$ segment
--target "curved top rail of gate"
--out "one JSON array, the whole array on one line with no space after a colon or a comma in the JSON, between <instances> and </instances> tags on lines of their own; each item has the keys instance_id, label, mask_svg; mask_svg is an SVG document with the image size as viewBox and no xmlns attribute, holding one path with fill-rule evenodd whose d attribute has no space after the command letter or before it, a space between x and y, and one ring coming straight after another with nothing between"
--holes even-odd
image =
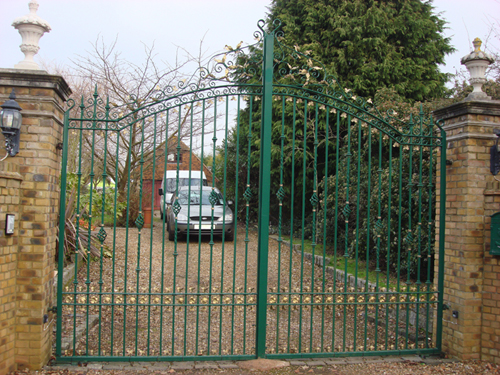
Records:
<instances>
[{"instance_id":1,"label":"curved top rail of gate","mask_svg":"<svg viewBox=\"0 0 500 375\"><path fill-rule=\"evenodd\" d=\"M327 109L332 113L340 112L342 118L350 117L352 121L359 120L379 130L399 144L407 144L427 146L440 146L442 135L435 132L437 128L442 131L440 124L424 115L422 108L417 118L410 117L408 123L399 119L395 111L390 110L382 114L371 100L355 95L349 88L343 88L335 76L328 73L324 65L310 56L310 51L301 51L299 46L290 47L281 43L284 33L280 30L282 21L276 20L268 25L271 31L265 31L265 20L259 20L257 24L259 30L254 32L255 43L244 47L241 42L234 48L226 44L226 52L217 54L210 58L206 66L198 68L189 78L179 81L177 85L151 89L143 99L130 97L130 102L119 105L113 104L99 96L96 88L92 98L82 99L75 116L70 115L77 105L73 99L68 100L69 127L73 129L115 130L120 131L148 117L171 109L205 100L213 100L219 97L239 95L252 96L263 96L262 72L263 56L262 44L264 35L273 34L275 41L274 56L273 95L295 97L318 103L321 108Z\"/></svg>"}]
</instances>

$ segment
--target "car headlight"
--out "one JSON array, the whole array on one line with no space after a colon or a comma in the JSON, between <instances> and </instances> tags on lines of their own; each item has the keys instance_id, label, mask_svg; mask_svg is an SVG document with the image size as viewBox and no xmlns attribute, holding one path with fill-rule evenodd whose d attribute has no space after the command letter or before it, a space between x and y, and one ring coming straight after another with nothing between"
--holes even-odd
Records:
<instances>
[{"instance_id":1,"label":"car headlight","mask_svg":"<svg viewBox=\"0 0 500 375\"><path fill-rule=\"evenodd\" d=\"M232 222L233 218L233 217L232 213L226 213L225 216L221 216L217 221L221 222L223 221L227 223L230 222Z\"/></svg>"},{"instance_id":2,"label":"car headlight","mask_svg":"<svg viewBox=\"0 0 500 375\"><path fill-rule=\"evenodd\" d=\"M189 218L185 215L181 213L180 212L177 216L177 220L180 221L187 221L188 219Z\"/></svg>"}]
</instances>

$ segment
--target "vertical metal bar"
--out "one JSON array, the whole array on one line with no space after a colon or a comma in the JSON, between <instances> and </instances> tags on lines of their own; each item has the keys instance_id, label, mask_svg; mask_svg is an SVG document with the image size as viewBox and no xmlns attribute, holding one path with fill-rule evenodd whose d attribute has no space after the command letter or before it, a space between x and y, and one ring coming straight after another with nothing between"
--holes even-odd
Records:
<instances>
[{"instance_id":1,"label":"vertical metal bar","mask_svg":"<svg viewBox=\"0 0 500 375\"><path fill-rule=\"evenodd\" d=\"M177 268L178 246L178 217L176 213L175 220L174 250L173 254L174 260L173 268L172 299L172 315L171 338L171 353L173 357L175 354L175 332L176 304L178 300L177 296L179 291L177 288ZM181 140L182 108L179 104L178 109L177 141L176 152L176 157L177 161L176 170L176 187L175 192L176 198L176 202L178 201L179 181L179 172L180 154L181 148L180 144Z\"/></svg>"},{"instance_id":2,"label":"vertical metal bar","mask_svg":"<svg viewBox=\"0 0 500 375\"><path fill-rule=\"evenodd\" d=\"M184 300L184 327L183 338L184 342L183 349L183 355L186 356L187 352L187 337L188 321L187 316L188 302L190 299L188 293L189 267L190 222L191 212L191 204L188 205L187 222L186 252L185 269L185 282L184 289L186 294ZM193 140L193 130L194 112L193 108L194 104L192 102L190 107L188 108L188 112L190 112L190 139L189 150L191 151L189 154L189 182L191 180L192 172L192 160ZM203 184L203 167L204 166L200 165L200 188ZM191 182L188 187L188 194L191 198ZM199 216L201 216L201 200L200 203L200 207ZM199 197L202 197L201 193Z\"/></svg>"},{"instance_id":3,"label":"vertical metal bar","mask_svg":"<svg viewBox=\"0 0 500 375\"><path fill-rule=\"evenodd\" d=\"M164 315L163 313L164 309L165 287L164 282L165 284L164 270L165 272L165 241L166 235L165 231L166 213L166 199L165 195L166 185L167 160L168 156L169 124L169 110L166 110L165 117L165 144L163 153L164 159L164 163L163 170L164 172L162 177L164 190L163 193L164 194L162 212L163 212L162 227L162 249L161 272L161 284L160 288L161 294L160 320L159 341L159 354L165 354L165 351L163 349L163 325Z\"/></svg>"},{"instance_id":4,"label":"vertical metal bar","mask_svg":"<svg viewBox=\"0 0 500 375\"><path fill-rule=\"evenodd\" d=\"M422 228L422 191L424 187L422 179L423 169L423 122L424 120L422 107L421 107L419 119L420 127L419 131L420 137L418 137L419 145L419 171L418 192L418 221L417 225L418 235L417 264L417 278L416 283L417 287L416 301L416 305L415 343L417 349L418 349L419 339L420 298L421 278L421 262Z\"/></svg>"},{"instance_id":5,"label":"vertical metal bar","mask_svg":"<svg viewBox=\"0 0 500 375\"><path fill-rule=\"evenodd\" d=\"M315 306L314 305L314 300L315 264L314 260L316 248L316 244L317 206L319 200L317 193L318 188L317 183L317 171L318 125L318 117L319 107L317 102L315 106L314 140L313 178L313 194L310 200L313 207L313 216L312 223L313 221L312 232L312 244L311 242L313 260L311 263L311 295L310 297L311 301L310 310L311 308L310 321L310 342L309 353L313 352L313 319Z\"/></svg>"},{"instance_id":6,"label":"vertical metal bar","mask_svg":"<svg viewBox=\"0 0 500 375\"><path fill-rule=\"evenodd\" d=\"M287 348L287 352L290 352L290 344L291 322L292 298L292 281L293 269L292 265L293 261L293 241L294 213L295 189L295 185L293 182L291 185L291 191L290 195L291 199L290 212L290 238L289 261L289 268L288 275L289 273L288 287L289 291L288 298L289 305L288 306L288 327ZM297 100L295 96L293 99L293 103L292 140L292 157L291 166L292 170L291 175L291 181L295 181L295 152L296 130L296 108Z\"/></svg>"},{"instance_id":7,"label":"vertical metal bar","mask_svg":"<svg viewBox=\"0 0 500 375\"><path fill-rule=\"evenodd\" d=\"M445 131L441 129L441 138L440 173L440 194L439 217L439 241L438 274L438 303L437 312L436 347L441 352L442 344L442 334L443 312L444 280L444 275L445 233L445 222L446 200L446 150L447 144Z\"/></svg>"},{"instance_id":8,"label":"vertical metal bar","mask_svg":"<svg viewBox=\"0 0 500 375\"><path fill-rule=\"evenodd\" d=\"M237 107L236 130L236 147L235 176L235 198L233 214L233 219L235 223L234 228L234 237L233 260L232 290L233 294L232 301L232 309L231 313L232 317L231 334L231 346L230 355L234 354L234 326L235 328L234 319L235 304L236 280L237 254L237 221L239 189L239 162L240 140L240 117L241 99L241 95L237 95ZM242 308L246 309L246 305ZM245 354L244 352L241 354Z\"/></svg>"},{"instance_id":9,"label":"vertical metal bar","mask_svg":"<svg viewBox=\"0 0 500 375\"><path fill-rule=\"evenodd\" d=\"M136 306L136 314L135 337L135 356L138 352L138 347L139 309L140 287L140 273L141 240L143 226L138 229L136 272L136 298L135 302ZM141 129L140 155L140 169L139 184L140 188L139 193L139 209L140 207L139 215L143 215L143 176L144 154L144 137L145 119L143 119L138 123Z\"/></svg>"},{"instance_id":10,"label":"vertical metal bar","mask_svg":"<svg viewBox=\"0 0 500 375\"><path fill-rule=\"evenodd\" d=\"M151 215L150 238L149 268L148 305L148 316L147 353L148 357L150 354L151 340L151 307L152 289L153 251L153 242L154 212L155 208L154 205L156 170L156 154L157 148L156 144L157 134L157 114L155 113L153 117L153 124L154 128L153 133L153 160L151 173L152 177L151 190L151 202L149 202L151 205Z\"/></svg>"},{"instance_id":11,"label":"vertical metal bar","mask_svg":"<svg viewBox=\"0 0 500 375\"><path fill-rule=\"evenodd\" d=\"M73 337L72 356L76 356L76 335L77 303L78 269L78 253L80 250L80 216L81 211L80 206L82 177L82 165L83 123L85 115L84 112L85 109L83 96L82 95L80 107L80 118L78 122L80 128L79 131L79 141L78 170L77 174L78 178L77 189L76 217L77 221L75 227L76 234L75 237L75 250L77 255L75 258L75 269L73 285L74 295L73 322ZM81 249L84 254L85 250Z\"/></svg>"},{"instance_id":12,"label":"vertical metal bar","mask_svg":"<svg viewBox=\"0 0 500 375\"><path fill-rule=\"evenodd\" d=\"M95 150L95 134L97 130L98 119L97 110L97 104L98 98L97 87L96 85L94 94L93 107L92 126L91 130L92 134L91 149L90 179L89 184L90 189L89 204L88 211L89 209L88 234L87 265L87 277L85 282L86 286L86 331L85 335L86 339L85 346L85 354L89 355L89 317L91 290L90 286L92 282L90 278L91 248L92 215L93 201L94 166Z\"/></svg>"},{"instance_id":13,"label":"vertical metal bar","mask_svg":"<svg viewBox=\"0 0 500 375\"><path fill-rule=\"evenodd\" d=\"M396 316L397 328L395 334L395 348L398 349L399 347L398 343L399 335L399 313L401 302L400 288L401 268L401 259L402 239L401 241L402 233L402 206L403 190L402 186L403 164L403 157L404 149L403 145L399 142L399 171L398 198L398 243L397 270L396 284L397 283L396 289L397 295L396 312Z\"/></svg>"},{"instance_id":14,"label":"vertical metal bar","mask_svg":"<svg viewBox=\"0 0 500 375\"><path fill-rule=\"evenodd\" d=\"M349 242L349 220L351 211L350 206L350 174L352 153L351 152L351 117L350 113L347 117L348 141L346 158L347 157L346 187L346 201L345 206L343 211L344 215L345 223L345 245L343 257L344 257L344 296L343 325L343 342L342 349L345 353L346 349L346 339L347 317L347 308L348 296L347 292L348 288L348 274L347 270L348 266L348 260L349 254L348 250Z\"/></svg>"},{"instance_id":15,"label":"vertical metal bar","mask_svg":"<svg viewBox=\"0 0 500 375\"><path fill-rule=\"evenodd\" d=\"M386 293L385 297L386 305L386 328L385 347L386 351L388 348L389 322L389 306L388 301L390 294L386 294L390 291L390 263L391 249L391 228L392 196L392 158L393 140L389 138L389 168L388 181L387 218L387 252L386 261L387 265L386 272ZM396 324L396 330L397 328L397 322Z\"/></svg>"},{"instance_id":16,"label":"vertical metal bar","mask_svg":"<svg viewBox=\"0 0 500 375\"><path fill-rule=\"evenodd\" d=\"M306 167L307 163L306 159L307 155L307 118L308 114L307 111L308 103L307 98L304 102L304 121L303 136L302 175L302 210L301 227L304 228L305 226L305 217L306 215L305 210L306 206L305 202L306 182ZM301 236L301 250L300 273L300 295L299 302L300 300L299 313L300 320L299 323L299 353L302 353L302 344L303 340L302 338L303 322L302 315L303 311L304 291L304 258L305 250L304 235L304 231L302 231Z\"/></svg>"},{"instance_id":17,"label":"vertical metal bar","mask_svg":"<svg viewBox=\"0 0 500 375\"><path fill-rule=\"evenodd\" d=\"M101 222L100 224L101 230L104 230L105 212L106 195L107 163L107 155L108 151L107 147L108 135L108 131L109 109L110 111L109 102L109 95L106 100L105 113L104 145L103 166L102 181L103 185L102 194L101 217ZM99 321L98 336L98 351L97 353L100 357L101 353L101 346L102 338L101 340L102 328L102 308L103 278L104 238L100 237L100 254L99 277L99 310L98 317Z\"/></svg>"},{"instance_id":18,"label":"vertical metal bar","mask_svg":"<svg viewBox=\"0 0 500 375\"><path fill-rule=\"evenodd\" d=\"M214 244L213 237L214 237L212 228L210 235L210 240L209 244L210 248L209 276L209 293L208 320L208 325L207 348L208 354L210 354L211 334L211 326L212 310L211 306L214 300L213 297L214 290L212 288L212 283L213 279L212 275L213 269L213 248ZM216 169L216 161L217 123L217 101L214 97L214 124L213 137L212 139L213 143L212 147L213 151L212 160L212 170L215 171ZM214 215L214 211L212 208L211 215L211 223L213 228ZM215 177L212 180L212 188L215 187Z\"/></svg>"},{"instance_id":19,"label":"vertical metal bar","mask_svg":"<svg viewBox=\"0 0 500 375\"><path fill-rule=\"evenodd\" d=\"M247 167L247 178L246 193L249 193L244 195L246 200L246 211L245 234L245 257L244 294L244 305L245 305L243 321L243 354L247 353L246 352L246 343L247 313L248 309L247 305L248 279L248 263L249 231L249 218L250 206L249 202L251 198L250 182L251 175L250 177L251 155L252 139L253 103L253 94L249 100L249 125L248 144Z\"/></svg>"},{"instance_id":20,"label":"vertical metal bar","mask_svg":"<svg viewBox=\"0 0 500 375\"><path fill-rule=\"evenodd\" d=\"M199 324L200 302L200 292L201 270L201 235L198 238L198 258L197 262L198 266L197 273L197 299L196 316L195 343L195 354L199 354L202 352L199 348ZM201 166L201 176L203 176L204 166L204 151L205 123L205 119L206 99L202 99L202 114L201 121L202 125L201 142L201 156L200 160ZM201 180L199 192L201 198L203 187L203 183ZM202 216L203 215L199 215L199 228L201 228ZM212 174L212 180L216 177Z\"/></svg>"},{"instance_id":21,"label":"vertical metal bar","mask_svg":"<svg viewBox=\"0 0 500 375\"><path fill-rule=\"evenodd\" d=\"M62 319L63 313L62 304L63 282L64 260L64 249L65 227L66 219L65 215L66 207L67 171L68 150L69 116L69 110L64 113L63 141L61 179L59 210L59 232L58 255L58 273L57 296L57 300L56 345L56 357L62 357ZM73 302L76 304L76 297Z\"/></svg>"},{"instance_id":22,"label":"vertical metal bar","mask_svg":"<svg viewBox=\"0 0 500 375\"><path fill-rule=\"evenodd\" d=\"M256 338L256 354L258 358L264 358L266 350L266 329L267 307L267 282L268 260L269 230L270 183L271 157L272 115L273 64L274 50L274 33L264 35L263 68L263 100L261 134L259 186L259 211L258 258L257 301Z\"/></svg>"},{"instance_id":23,"label":"vertical metal bar","mask_svg":"<svg viewBox=\"0 0 500 375\"><path fill-rule=\"evenodd\" d=\"M377 327L378 323L379 316L379 312L381 305L379 304L380 298L380 291L379 282L381 270L380 267L380 253L381 231L377 227L376 250L376 283L375 300L376 304L375 317L375 327ZM383 156L382 149L383 136L381 130L379 130L379 146L378 144L379 152L379 167L377 171L378 175L378 200L377 219L377 223L381 223L381 211L382 189L382 160ZM375 328L374 342L377 350L381 349L378 344L378 330L379 329Z\"/></svg>"},{"instance_id":24,"label":"vertical metal bar","mask_svg":"<svg viewBox=\"0 0 500 375\"><path fill-rule=\"evenodd\" d=\"M284 150L284 141L285 137L284 133L285 125L285 96L282 96L282 113L280 143L280 185L277 195L279 202L278 229L278 263L277 278L278 276L277 285L277 293L276 324L276 337L275 350L277 354L279 351L280 319L280 302L282 301L280 288L281 280L281 263L282 241L282 200L284 196L283 185Z\"/></svg>"},{"instance_id":25,"label":"vertical metal bar","mask_svg":"<svg viewBox=\"0 0 500 375\"><path fill-rule=\"evenodd\" d=\"M126 354L126 334L127 310L129 298L129 294L132 294L131 291L127 291L128 272L128 246L129 238L128 234L129 232L130 206L127 204L126 221L127 225L125 231L125 245L124 268L124 303L123 307L124 311L123 316L123 331L122 335L123 343L123 351L122 355L125 356ZM131 170L131 163L132 141L134 136L135 130L133 130L133 123L129 125L129 145L127 153L126 166L128 163L127 174L127 203L130 199L130 192Z\"/></svg>"},{"instance_id":26,"label":"vertical metal bar","mask_svg":"<svg viewBox=\"0 0 500 375\"><path fill-rule=\"evenodd\" d=\"M323 262L324 266L322 268L322 290L321 288L322 296L321 329L321 351L325 352L324 344L325 332L325 314L326 302L327 300L325 291L326 277L325 270L326 272L326 248L327 244L326 237L327 212L328 206L328 188L329 180L328 182L329 174L328 170L329 150L329 113L326 107L325 109L326 110L325 131L325 158L324 185L323 214L324 212L323 221L323 227L322 231L323 235ZM335 271L335 264L334 266L334 273Z\"/></svg>"},{"instance_id":27,"label":"vertical metal bar","mask_svg":"<svg viewBox=\"0 0 500 375\"><path fill-rule=\"evenodd\" d=\"M371 225L370 226L371 220L371 188L372 166L372 128L371 124L368 124L368 141L367 139L368 146L368 153L367 157L368 167L367 179L368 177L367 186L367 240L366 249L366 278L364 294L364 302L365 306L364 313L364 350L367 350L368 322L368 303L370 298L369 293L369 276L370 254L370 241L371 235L370 231Z\"/></svg>"},{"instance_id":28,"label":"vertical metal bar","mask_svg":"<svg viewBox=\"0 0 500 375\"><path fill-rule=\"evenodd\" d=\"M357 308L358 300L357 302L358 292L358 272L359 238L359 232L360 220L359 213L361 209L360 204L360 200L361 168L361 145L362 141L361 134L361 120L358 119L357 124L358 138L357 161L357 183L356 206L357 210L356 219L356 236L355 259L355 269L354 276L355 280L354 284L355 296L356 300L354 302L354 312L353 316L354 320L353 329L353 350L356 351L357 349ZM366 279L368 279L368 275L366 275Z\"/></svg>"},{"instance_id":29,"label":"vertical metal bar","mask_svg":"<svg viewBox=\"0 0 500 375\"><path fill-rule=\"evenodd\" d=\"M408 197L408 233L406 237L407 255L407 273L405 306L406 310L405 345L405 349L408 349L409 345L409 331L410 319L409 321L410 309L411 289L410 268L412 245L412 210L413 188L413 145L414 137L409 136L409 154ZM409 124L410 128L410 134L413 134L413 118L410 114L410 120Z\"/></svg>"},{"instance_id":30,"label":"vertical metal bar","mask_svg":"<svg viewBox=\"0 0 500 375\"><path fill-rule=\"evenodd\" d=\"M222 337L223 315L223 304L224 282L224 275L225 253L225 227L226 223L225 219L226 213L226 199L227 177L227 158L224 156L223 187L224 196L223 198L224 200L222 216L223 220L223 225L221 249L221 278L220 285L221 297L219 313L219 355L223 354L222 353ZM224 149L224 154L227 155L227 151L229 119L229 99L227 95L225 97L226 108L225 109L225 126Z\"/></svg>"},{"instance_id":31,"label":"vertical metal bar","mask_svg":"<svg viewBox=\"0 0 500 375\"><path fill-rule=\"evenodd\" d=\"M336 163L335 186L335 216L334 224L335 222L334 235L334 241L333 245L334 249L334 260L333 265L335 269L333 279L333 294L332 323L332 350L335 351L335 334L336 312L336 301L335 297L337 280L336 279L337 271L336 273L337 263L337 250L338 228L338 197L339 175L339 168L340 126L340 113L333 107L332 111L337 114L336 119L336 135L337 139L336 146Z\"/></svg>"},{"instance_id":32,"label":"vertical metal bar","mask_svg":"<svg viewBox=\"0 0 500 375\"><path fill-rule=\"evenodd\" d=\"M432 287L431 278L431 273L432 241L435 240L435 236L432 236L433 222L433 217L436 213L432 211L433 203L432 205L433 183L433 174L434 166L433 155L435 151L434 139L432 137L429 152L429 165L428 200L429 198L428 207L428 216L427 235L428 239L427 250L427 269L426 292L426 318L425 341L425 348L429 348L429 323L431 318L430 315L430 300ZM432 121L431 126L432 128Z\"/></svg>"},{"instance_id":33,"label":"vertical metal bar","mask_svg":"<svg viewBox=\"0 0 500 375\"><path fill-rule=\"evenodd\" d=\"M111 295L112 296L111 303L112 303L111 310L111 327L110 350L110 355L113 356L114 348L114 325L115 321L114 317L116 301L115 296L116 290L115 292L116 258L116 238L117 216L118 185L119 183L118 177L118 173L115 173L115 181L114 208L113 217L114 215L113 230L113 246L112 259L113 259L112 266L112 272ZM116 160L115 167L115 171L118 171L119 153L119 133L115 131L116 139L116 151L115 156Z\"/></svg>"}]
</instances>

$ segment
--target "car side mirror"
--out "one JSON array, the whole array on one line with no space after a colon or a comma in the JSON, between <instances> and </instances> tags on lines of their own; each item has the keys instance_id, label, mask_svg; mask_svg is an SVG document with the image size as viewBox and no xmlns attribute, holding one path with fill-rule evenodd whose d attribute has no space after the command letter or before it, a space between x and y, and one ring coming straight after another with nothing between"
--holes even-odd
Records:
<instances>
[{"instance_id":1,"label":"car side mirror","mask_svg":"<svg viewBox=\"0 0 500 375\"><path fill-rule=\"evenodd\" d=\"M159 195L161 196L165 195L163 193L163 189L160 188L158 191Z\"/></svg>"},{"instance_id":2,"label":"car side mirror","mask_svg":"<svg viewBox=\"0 0 500 375\"><path fill-rule=\"evenodd\" d=\"M235 203L231 200L229 200L228 199L227 204L231 206L232 205Z\"/></svg>"}]
</instances>

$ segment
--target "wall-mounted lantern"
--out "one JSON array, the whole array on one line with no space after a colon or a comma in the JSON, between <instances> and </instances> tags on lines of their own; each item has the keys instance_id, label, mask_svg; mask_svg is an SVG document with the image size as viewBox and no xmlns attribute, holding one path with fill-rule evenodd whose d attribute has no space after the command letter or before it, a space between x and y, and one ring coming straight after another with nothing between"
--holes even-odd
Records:
<instances>
[{"instance_id":1,"label":"wall-mounted lantern","mask_svg":"<svg viewBox=\"0 0 500 375\"><path fill-rule=\"evenodd\" d=\"M495 177L500 171L500 152L499 147L500 133L500 129L496 129L495 128L494 133L497 137L497 139L495 145L490 148L490 171Z\"/></svg>"},{"instance_id":2,"label":"wall-mounted lantern","mask_svg":"<svg viewBox=\"0 0 500 375\"><path fill-rule=\"evenodd\" d=\"M1 106L0 115L0 127L5 139L5 147L8 155L12 157L16 155L19 151L20 135L20 131L22 120L22 116L20 112L22 110L18 103L15 101L16 97L13 89L7 101Z\"/></svg>"}]
</instances>

